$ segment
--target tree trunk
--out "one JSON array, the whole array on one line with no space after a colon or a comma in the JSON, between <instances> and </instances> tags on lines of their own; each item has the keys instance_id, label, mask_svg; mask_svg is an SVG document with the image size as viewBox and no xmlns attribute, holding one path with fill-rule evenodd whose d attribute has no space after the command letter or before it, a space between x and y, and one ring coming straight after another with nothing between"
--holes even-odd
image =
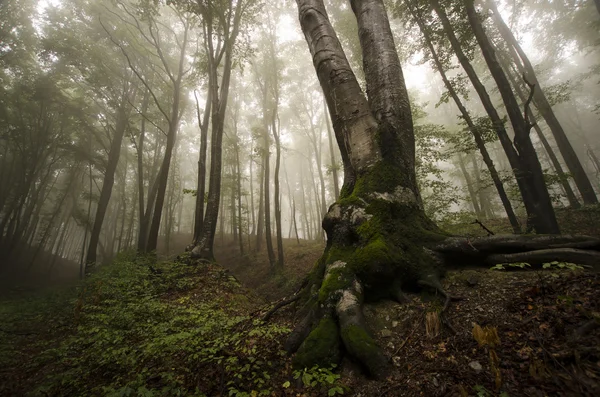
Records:
<instances>
[{"instance_id":1,"label":"tree trunk","mask_svg":"<svg viewBox=\"0 0 600 397\"><path fill-rule=\"evenodd\" d=\"M518 58L513 56L513 61L523 74L526 75L530 83L535 85L535 89L533 95L533 99L542 116L545 120L553 135L559 149L582 197L585 204L597 204L598 200L591 183L585 172L583 167L560 123L556 117L540 85L533 67L529 59L509 28L504 21L501 16L494 1L487 1L487 3L493 11L492 16L503 38L517 52Z\"/></svg>"},{"instance_id":2,"label":"tree trunk","mask_svg":"<svg viewBox=\"0 0 600 397\"><path fill-rule=\"evenodd\" d=\"M508 218L515 233L520 233L521 229L518 221L495 166L488 152L481 134L479 130L475 125L453 86L447 77L442 63L433 44L429 31L418 9L413 6L412 0L410 0L409 6L414 18L419 26L436 67L449 93L453 99L474 138L476 144L489 171ZM483 102L487 104L487 110L492 120L500 124L495 124L496 131L504 146L509 145L509 153L513 152L512 148L505 130L483 86L479 81L465 55L460 51L459 59L467 72L478 92ZM460 50L460 46L455 38L450 37L453 47ZM517 156L509 156L507 151L507 156L514 159ZM447 19L442 18L442 21L447 21ZM445 23L445 29L449 25Z\"/></svg>"},{"instance_id":3,"label":"tree trunk","mask_svg":"<svg viewBox=\"0 0 600 397\"><path fill-rule=\"evenodd\" d=\"M264 177L265 169L264 160L264 156L261 156L261 171L260 175L259 202L257 218L256 233L256 251L260 252L262 247L262 243L264 228L264 215L265 211L264 200L265 197L264 192Z\"/></svg>"},{"instance_id":4,"label":"tree trunk","mask_svg":"<svg viewBox=\"0 0 600 397\"><path fill-rule=\"evenodd\" d=\"M240 255L244 255L243 233L242 210L242 187L241 183L242 173L241 168L239 150L240 152L239 143L237 137L237 124L236 126L236 132L235 153L236 163L235 165L237 173L236 174L237 190L238 212L238 236L240 252Z\"/></svg>"},{"instance_id":5,"label":"tree trunk","mask_svg":"<svg viewBox=\"0 0 600 397\"><path fill-rule=\"evenodd\" d=\"M337 165L334 150L333 142L332 137L331 126L328 113L327 112L327 104L328 103L324 102L324 114L325 122L327 129L327 133L328 139L331 168L332 176L333 180L334 194L334 200L338 200L340 194L339 187L339 183Z\"/></svg>"},{"instance_id":6,"label":"tree trunk","mask_svg":"<svg viewBox=\"0 0 600 397\"><path fill-rule=\"evenodd\" d=\"M540 127L532 115L530 117L530 121L533 125L533 127L549 157L552 164L559 178L564 191L569 203L572 208L579 208L580 204L575 195L568 181L569 177L564 172L560 163L548 141L545 137ZM527 98L520 85L517 83L516 78L512 73L508 65L504 65L507 76L520 99L523 104L527 103Z\"/></svg>"},{"instance_id":7,"label":"tree trunk","mask_svg":"<svg viewBox=\"0 0 600 397\"><path fill-rule=\"evenodd\" d=\"M197 113L198 122L201 136L201 140L199 152L197 186L196 193L195 210L193 244L197 244L199 240L202 228L204 216L205 189L206 183L206 165L207 147L208 129L212 103L211 96L212 89L209 89L207 93L207 97L202 120L201 118L198 100L196 97ZM211 83L209 78L209 88Z\"/></svg>"},{"instance_id":8,"label":"tree trunk","mask_svg":"<svg viewBox=\"0 0 600 397\"><path fill-rule=\"evenodd\" d=\"M536 199L534 193L533 186L526 178L527 170L508 135L503 122L495 108L484 86L477 75L467 56L462 49L459 41L455 34L446 14L444 9L440 5L438 0L432 0L431 3L443 26L445 32L458 59L470 80L491 120L497 135L503 148L514 174L528 215L528 219L532 220L536 218L537 210L535 205Z\"/></svg>"},{"instance_id":9,"label":"tree trunk","mask_svg":"<svg viewBox=\"0 0 600 397\"><path fill-rule=\"evenodd\" d=\"M228 25L223 27L228 34L225 44L224 53L224 61L219 88L218 73L219 64L213 46L212 22L213 18L211 14L206 16L207 23L206 27L209 32L207 42L209 49L209 65L211 97L213 102L211 120L212 124L211 149L211 161L208 200L200 239L192 250L192 257L210 260L214 260L213 248L216 228L219 214L219 205L221 197L222 167L222 144L225 114L226 113L233 61L234 46L239 30L243 1L238 1L235 5L235 9L230 10L233 16L229 20ZM209 3L208 12L213 13Z\"/></svg>"},{"instance_id":10,"label":"tree trunk","mask_svg":"<svg viewBox=\"0 0 600 397\"><path fill-rule=\"evenodd\" d=\"M477 217L480 219L484 218L480 207L478 202L477 193L474 188L472 180L466 168L462 154L458 153L457 155L460 168L465 180L470 199L471 199L473 209Z\"/></svg>"},{"instance_id":11,"label":"tree trunk","mask_svg":"<svg viewBox=\"0 0 600 397\"><path fill-rule=\"evenodd\" d=\"M282 237L281 203L280 202L280 176L281 148L279 130L275 120L276 110L275 108L272 123L272 131L275 142L276 152L276 159L274 179L274 199L277 240L277 251L278 253L277 266L282 268L284 264L284 257Z\"/></svg>"},{"instance_id":12,"label":"tree trunk","mask_svg":"<svg viewBox=\"0 0 600 397\"><path fill-rule=\"evenodd\" d=\"M92 264L96 262L96 252L102 227L110 199L114 183L116 170L120 156L122 141L128 122L128 114L126 110L127 102L127 97L132 94L128 93L130 89L128 85L124 91L118 110L117 108L116 122L109 152L107 164L94 222L90 237L86 260L86 264Z\"/></svg>"},{"instance_id":13,"label":"tree trunk","mask_svg":"<svg viewBox=\"0 0 600 397\"><path fill-rule=\"evenodd\" d=\"M389 297L402 299L402 289L430 288L446 296L439 281L444 271L444 265L461 264L467 260L487 266L497 260L495 254L524 254L528 259L539 261L553 254L589 263L600 258L600 240L588 237L558 236L496 236L478 239L449 239L424 213L415 177L414 137L408 100L383 0L355 0L351 2L358 23L369 102L362 93L329 20L322 0L297 0L300 23L310 50L317 75L326 98L344 163L345 181L338 201L331 206L322 223L328 238L324 254L315 265L301 294L303 318L286 341L285 348L290 352L296 352L292 363L297 369L309 368L316 364L325 367L340 361L343 351L362 364L372 376L385 377L388 366L387 360L370 334L362 312L362 301Z\"/></svg>"},{"instance_id":14,"label":"tree trunk","mask_svg":"<svg viewBox=\"0 0 600 397\"><path fill-rule=\"evenodd\" d=\"M157 179L157 189L156 200L152 220L149 231L148 240L146 251L151 252L156 250L162 214L169 175L172 153L174 149L179 126L179 122L182 112L180 108L181 102L181 91L185 72L184 68L190 24L186 22L181 45L180 52L178 70L176 77L172 77L173 89L171 111L168 120L168 124L167 141L164 155Z\"/></svg>"},{"instance_id":15,"label":"tree trunk","mask_svg":"<svg viewBox=\"0 0 600 397\"><path fill-rule=\"evenodd\" d=\"M543 173L536 153L530 138L530 130L532 126L526 116L529 110L525 109L525 117L521 112L508 80L501 66L497 60L494 51L475 10L473 0L464 0L469 21L487 64L501 95L515 134L514 144L526 172L525 177L533 193L534 200L531 204L534 217L531 221L538 233L544 233L559 234L559 228L549 194L543 177ZM533 89L535 94L535 85Z\"/></svg>"}]
</instances>

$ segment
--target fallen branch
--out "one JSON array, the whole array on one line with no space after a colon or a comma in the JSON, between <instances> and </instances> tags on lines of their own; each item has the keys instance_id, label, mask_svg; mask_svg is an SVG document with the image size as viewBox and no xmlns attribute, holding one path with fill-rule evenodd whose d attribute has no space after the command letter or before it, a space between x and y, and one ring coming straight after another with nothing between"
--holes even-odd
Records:
<instances>
[{"instance_id":1,"label":"fallen branch","mask_svg":"<svg viewBox=\"0 0 600 397\"><path fill-rule=\"evenodd\" d=\"M282 301L277 304L262 317L262 321L268 321L273 314L277 311L283 307L288 305L299 300L301 296L302 295L298 294Z\"/></svg>"},{"instance_id":2,"label":"fallen branch","mask_svg":"<svg viewBox=\"0 0 600 397\"><path fill-rule=\"evenodd\" d=\"M475 221L471 223L474 224L479 224L488 234L488 236L491 236L496 234L493 232L485 226L482 222L477 219L475 219Z\"/></svg>"}]
</instances>

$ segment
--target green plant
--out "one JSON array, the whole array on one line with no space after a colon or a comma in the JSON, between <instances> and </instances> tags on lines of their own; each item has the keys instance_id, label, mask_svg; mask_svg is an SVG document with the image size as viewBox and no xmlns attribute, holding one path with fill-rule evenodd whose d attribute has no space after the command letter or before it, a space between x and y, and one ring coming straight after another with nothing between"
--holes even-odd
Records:
<instances>
[{"instance_id":1,"label":"green plant","mask_svg":"<svg viewBox=\"0 0 600 397\"><path fill-rule=\"evenodd\" d=\"M343 395L345 391L345 386L341 384L340 380L341 376L332 372L332 370L336 368L336 364L332 364L331 368L322 368L316 365L309 369L297 370L293 372L294 379L300 379L306 388L318 391L326 391L328 396ZM283 388L287 388L291 385L289 381L283 384Z\"/></svg>"},{"instance_id":2,"label":"green plant","mask_svg":"<svg viewBox=\"0 0 600 397\"><path fill-rule=\"evenodd\" d=\"M548 263L544 263L542 266L543 269L552 269L557 270L562 269L574 271L577 270L583 270L583 267L573 263L565 262L553 261Z\"/></svg>"},{"instance_id":3,"label":"green plant","mask_svg":"<svg viewBox=\"0 0 600 397\"><path fill-rule=\"evenodd\" d=\"M518 262L514 263L508 263L498 264L490 268L492 270L507 270L507 268L515 268L524 269L532 266L528 263L522 262Z\"/></svg>"}]
</instances>

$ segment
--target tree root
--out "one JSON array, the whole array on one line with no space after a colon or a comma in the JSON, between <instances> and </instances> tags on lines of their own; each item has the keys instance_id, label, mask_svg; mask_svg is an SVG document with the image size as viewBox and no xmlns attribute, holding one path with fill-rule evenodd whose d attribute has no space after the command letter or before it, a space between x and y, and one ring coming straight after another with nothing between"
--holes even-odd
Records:
<instances>
[{"instance_id":1,"label":"tree root","mask_svg":"<svg viewBox=\"0 0 600 397\"><path fill-rule=\"evenodd\" d=\"M587 236L555 235L496 235L492 236L471 239L465 238L450 238L430 248L435 252L442 256L446 265L461 267L470 265L487 267L502 263L526 262L532 265L538 265L549 262L556 261L569 262L592 267L595 271L600 271L600 239Z\"/></svg>"},{"instance_id":2,"label":"tree root","mask_svg":"<svg viewBox=\"0 0 600 397\"><path fill-rule=\"evenodd\" d=\"M535 264L557 261L571 262L600 268L600 239L586 236L510 235L495 235L481 238L447 238L443 241L429 245L425 244L420 251L402 248L403 255L389 255L386 239L375 239L359 244L338 238L337 243L330 240L324 255L311 274L311 282L304 285L304 289L293 297L278 304L265 315L266 319L278 309L303 297L306 301L302 313L307 313L288 338L284 346L289 353L296 353L293 361L296 368L312 367L315 363L324 366L341 361L343 351L361 364L371 376L381 378L387 373L389 361L368 330L362 309L365 294L374 293L376 297L389 297L403 303L408 301L401 287L411 288L416 286L430 288L444 298L443 305L439 313L440 320L453 334L457 332L445 315L452 301L461 299L446 292L439 281L446 267L454 265L458 267L477 266L487 267L499 263L524 262ZM358 264L365 261L369 267L354 267L336 258L353 258L343 250L355 246ZM336 247L335 256L330 253L332 246ZM386 292L379 296L383 290L377 288L387 288ZM366 292L364 286L370 286ZM394 281L388 279L394 277Z\"/></svg>"}]
</instances>

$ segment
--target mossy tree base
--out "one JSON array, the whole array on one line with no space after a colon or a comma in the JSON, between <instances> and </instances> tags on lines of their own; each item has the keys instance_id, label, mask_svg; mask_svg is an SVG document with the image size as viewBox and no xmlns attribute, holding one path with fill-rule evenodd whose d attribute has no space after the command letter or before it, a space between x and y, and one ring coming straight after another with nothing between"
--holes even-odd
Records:
<instances>
[{"instance_id":1,"label":"mossy tree base","mask_svg":"<svg viewBox=\"0 0 600 397\"><path fill-rule=\"evenodd\" d=\"M523 255L534 259L538 250L544 259L555 253L554 260L561 260L561 255L568 251L570 259L584 258L586 265L595 259L600 265L600 240L583 236L495 236L470 240L451 237L440 230L425 215L416 196L398 187L391 193L376 193L387 190L375 184L375 175L381 176L375 173L362 176L354 185L352 192L346 192L338 202L331 206L323 222L328 238L328 243L324 253L313 269L304 292L303 319L289 337L286 346L287 351L296 354L293 360L294 366L300 369L317 365L326 367L340 361L344 352L360 363L372 377L384 377L389 361L373 338L363 316L362 307L364 301L391 299L404 303L404 291L413 291L429 287L444 293L440 282L447 266L456 267L474 265L489 267L496 260Z\"/></svg>"}]
</instances>

